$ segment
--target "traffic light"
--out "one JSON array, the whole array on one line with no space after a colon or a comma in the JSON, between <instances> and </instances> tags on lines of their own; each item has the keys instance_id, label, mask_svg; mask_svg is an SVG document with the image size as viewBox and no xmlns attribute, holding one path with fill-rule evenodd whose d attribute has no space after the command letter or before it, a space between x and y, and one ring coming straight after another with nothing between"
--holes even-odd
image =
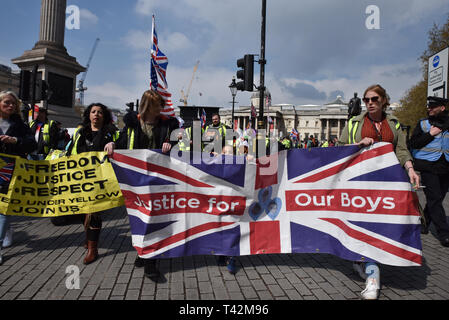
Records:
<instances>
[{"instance_id":1,"label":"traffic light","mask_svg":"<svg viewBox=\"0 0 449 320\"><path fill-rule=\"evenodd\" d=\"M31 101L31 78L32 74L30 71L22 70L21 69L20 76L19 97L22 101L27 102Z\"/></svg>"},{"instance_id":2,"label":"traffic light","mask_svg":"<svg viewBox=\"0 0 449 320\"><path fill-rule=\"evenodd\" d=\"M38 80L36 83L36 101L46 101L50 99L53 92L52 92L48 83L46 80Z\"/></svg>"},{"instance_id":3,"label":"traffic light","mask_svg":"<svg viewBox=\"0 0 449 320\"><path fill-rule=\"evenodd\" d=\"M249 55L249 54L244 56L244 58L238 59L237 62L237 66L242 69L237 71L237 78L242 80L244 81L237 82L237 89L241 91L248 91L252 92L253 90L254 66L254 55Z\"/></svg>"},{"instance_id":4,"label":"traffic light","mask_svg":"<svg viewBox=\"0 0 449 320\"><path fill-rule=\"evenodd\" d=\"M132 112L134 108L134 102L128 102L130 103L126 103L127 108L128 106L127 112Z\"/></svg>"}]
</instances>

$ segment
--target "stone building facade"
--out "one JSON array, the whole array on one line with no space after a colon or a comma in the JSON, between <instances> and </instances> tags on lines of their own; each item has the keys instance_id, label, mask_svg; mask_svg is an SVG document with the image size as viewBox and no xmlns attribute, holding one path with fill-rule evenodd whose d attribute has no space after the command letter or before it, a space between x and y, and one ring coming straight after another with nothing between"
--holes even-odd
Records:
<instances>
[{"instance_id":1,"label":"stone building facade","mask_svg":"<svg viewBox=\"0 0 449 320\"><path fill-rule=\"evenodd\" d=\"M343 101L342 97L338 96L335 101L322 105L300 105L284 104L272 105L267 108L267 105L264 106L264 120L265 128L268 121L269 116L272 121L272 128L274 135L282 136L289 135L294 127L299 133L302 141L307 136L312 135L320 140L327 140L340 135L347 122L348 114L348 109L347 102ZM234 120L236 127L242 129L246 128L251 119L251 106L240 106L234 110ZM230 109L221 109L220 114L223 122L232 128L232 115ZM258 91L251 98L253 104L258 112ZM269 91L267 96L271 97Z\"/></svg>"},{"instance_id":2,"label":"stone building facade","mask_svg":"<svg viewBox=\"0 0 449 320\"><path fill-rule=\"evenodd\" d=\"M18 71L14 71L9 67L4 65L0 65L0 91L12 91L16 93L17 94L19 93L20 79L20 72Z\"/></svg>"}]
</instances>

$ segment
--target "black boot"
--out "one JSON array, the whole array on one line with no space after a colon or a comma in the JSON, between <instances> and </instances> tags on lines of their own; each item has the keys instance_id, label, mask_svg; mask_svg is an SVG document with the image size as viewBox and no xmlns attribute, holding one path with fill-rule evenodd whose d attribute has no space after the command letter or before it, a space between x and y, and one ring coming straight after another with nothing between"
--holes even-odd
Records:
<instances>
[{"instance_id":1,"label":"black boot","mask_svg":"<svg viewBox=\"0 0 449 320\"><path fill-rule=\"evenodd\" d=\"M144 272L145 276L149 278L154 281L155 281L159 278L160 274L160 273L156 266L156 261L158 260L152 259L144 259Z\"/></svg>"},{"instance_id":2,"label":"black boot","mask_svg":"<svg viewBox=\"0 0 449 320\"><path fill-rule=\"evenodd\" d=\"M134 263L135 267L138 268L144 267L145 261L144 259L139 257L140 256L137 256Z\"/></svg>"}]
</instances>

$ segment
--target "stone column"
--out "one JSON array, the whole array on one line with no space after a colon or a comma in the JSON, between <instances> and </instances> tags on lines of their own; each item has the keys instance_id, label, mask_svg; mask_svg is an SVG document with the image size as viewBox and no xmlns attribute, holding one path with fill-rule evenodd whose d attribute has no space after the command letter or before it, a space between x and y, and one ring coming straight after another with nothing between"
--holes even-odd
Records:
<instances>
[{"instance_id":1,"label":"stone column","mask_svg":"<svg viewBox=\"0 0 449 320\"><path fill-rule=\"evenodd\" d=\"M25 51L20 57L12 59L13 63L23 70L31 70L37 65L41 79L46 81L53 92L51 98L47 101L36 102L36 104L43 105L48 108L50 118L61 122L63 127L71 128L76 126L80 119L80 115L74 108L75 99L76 77L79 73L87 70L77 62L75 57L69 55L64 45L66 10L67 0L41 0L39 34L39 38L32 50Z\"/></svg>"},{"instance_id":2,"label":"stone column","mask_svg":"<svg viewBox=\"0 0 449 320\"><path fill-rule=\"evenodd\" d=\"M65 22L66 0L41 0L41 13L40 26L39 41L36 43L35 48L46 47L50 46L65 51L64 43L65 27Z\"/></svg>"},{"instance_id":3,"label":"stone column","mask_svg":"<svg viewBox=\"0 0 449 320\"><path fill-rule=\"evenodd\" d=\"M338 121L338 130L337 133L338 131L337 137L339 138L341 134L341 120L340 119L336 120Z\"/></svg>"},{"instance_id":4,"label":"stone column","mask_svg":"<svg viewBox=\"0 0 449 320\"><path fill-rule=\"evenodd\" d=\"M277 115L275 115L274 120L274 132L276 133L278 129L277 124Z\"/></svg>"}]
</instances>

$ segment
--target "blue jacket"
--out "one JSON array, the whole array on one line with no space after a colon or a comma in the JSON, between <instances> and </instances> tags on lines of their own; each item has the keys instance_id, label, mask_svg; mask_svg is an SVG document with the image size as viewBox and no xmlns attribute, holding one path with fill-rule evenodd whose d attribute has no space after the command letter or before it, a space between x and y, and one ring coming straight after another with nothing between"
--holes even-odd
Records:
<instances>
[{"instance_id":1,"label":"blue jacket","mask_svg":"<svg viewBox=\"0 0 449 320\"><path fill-rule=\"evenodd\" d=\"M433 140L423 147L418 149L412 149L412 154L414 158L434 162L441 158L443 153L447 161L449 161L449 131L446 130L435 136ZM428 119L424 119L420 121L420 125L423 132L426 133L430 132L431 125Z\"/></svg>"}]
</instances>

